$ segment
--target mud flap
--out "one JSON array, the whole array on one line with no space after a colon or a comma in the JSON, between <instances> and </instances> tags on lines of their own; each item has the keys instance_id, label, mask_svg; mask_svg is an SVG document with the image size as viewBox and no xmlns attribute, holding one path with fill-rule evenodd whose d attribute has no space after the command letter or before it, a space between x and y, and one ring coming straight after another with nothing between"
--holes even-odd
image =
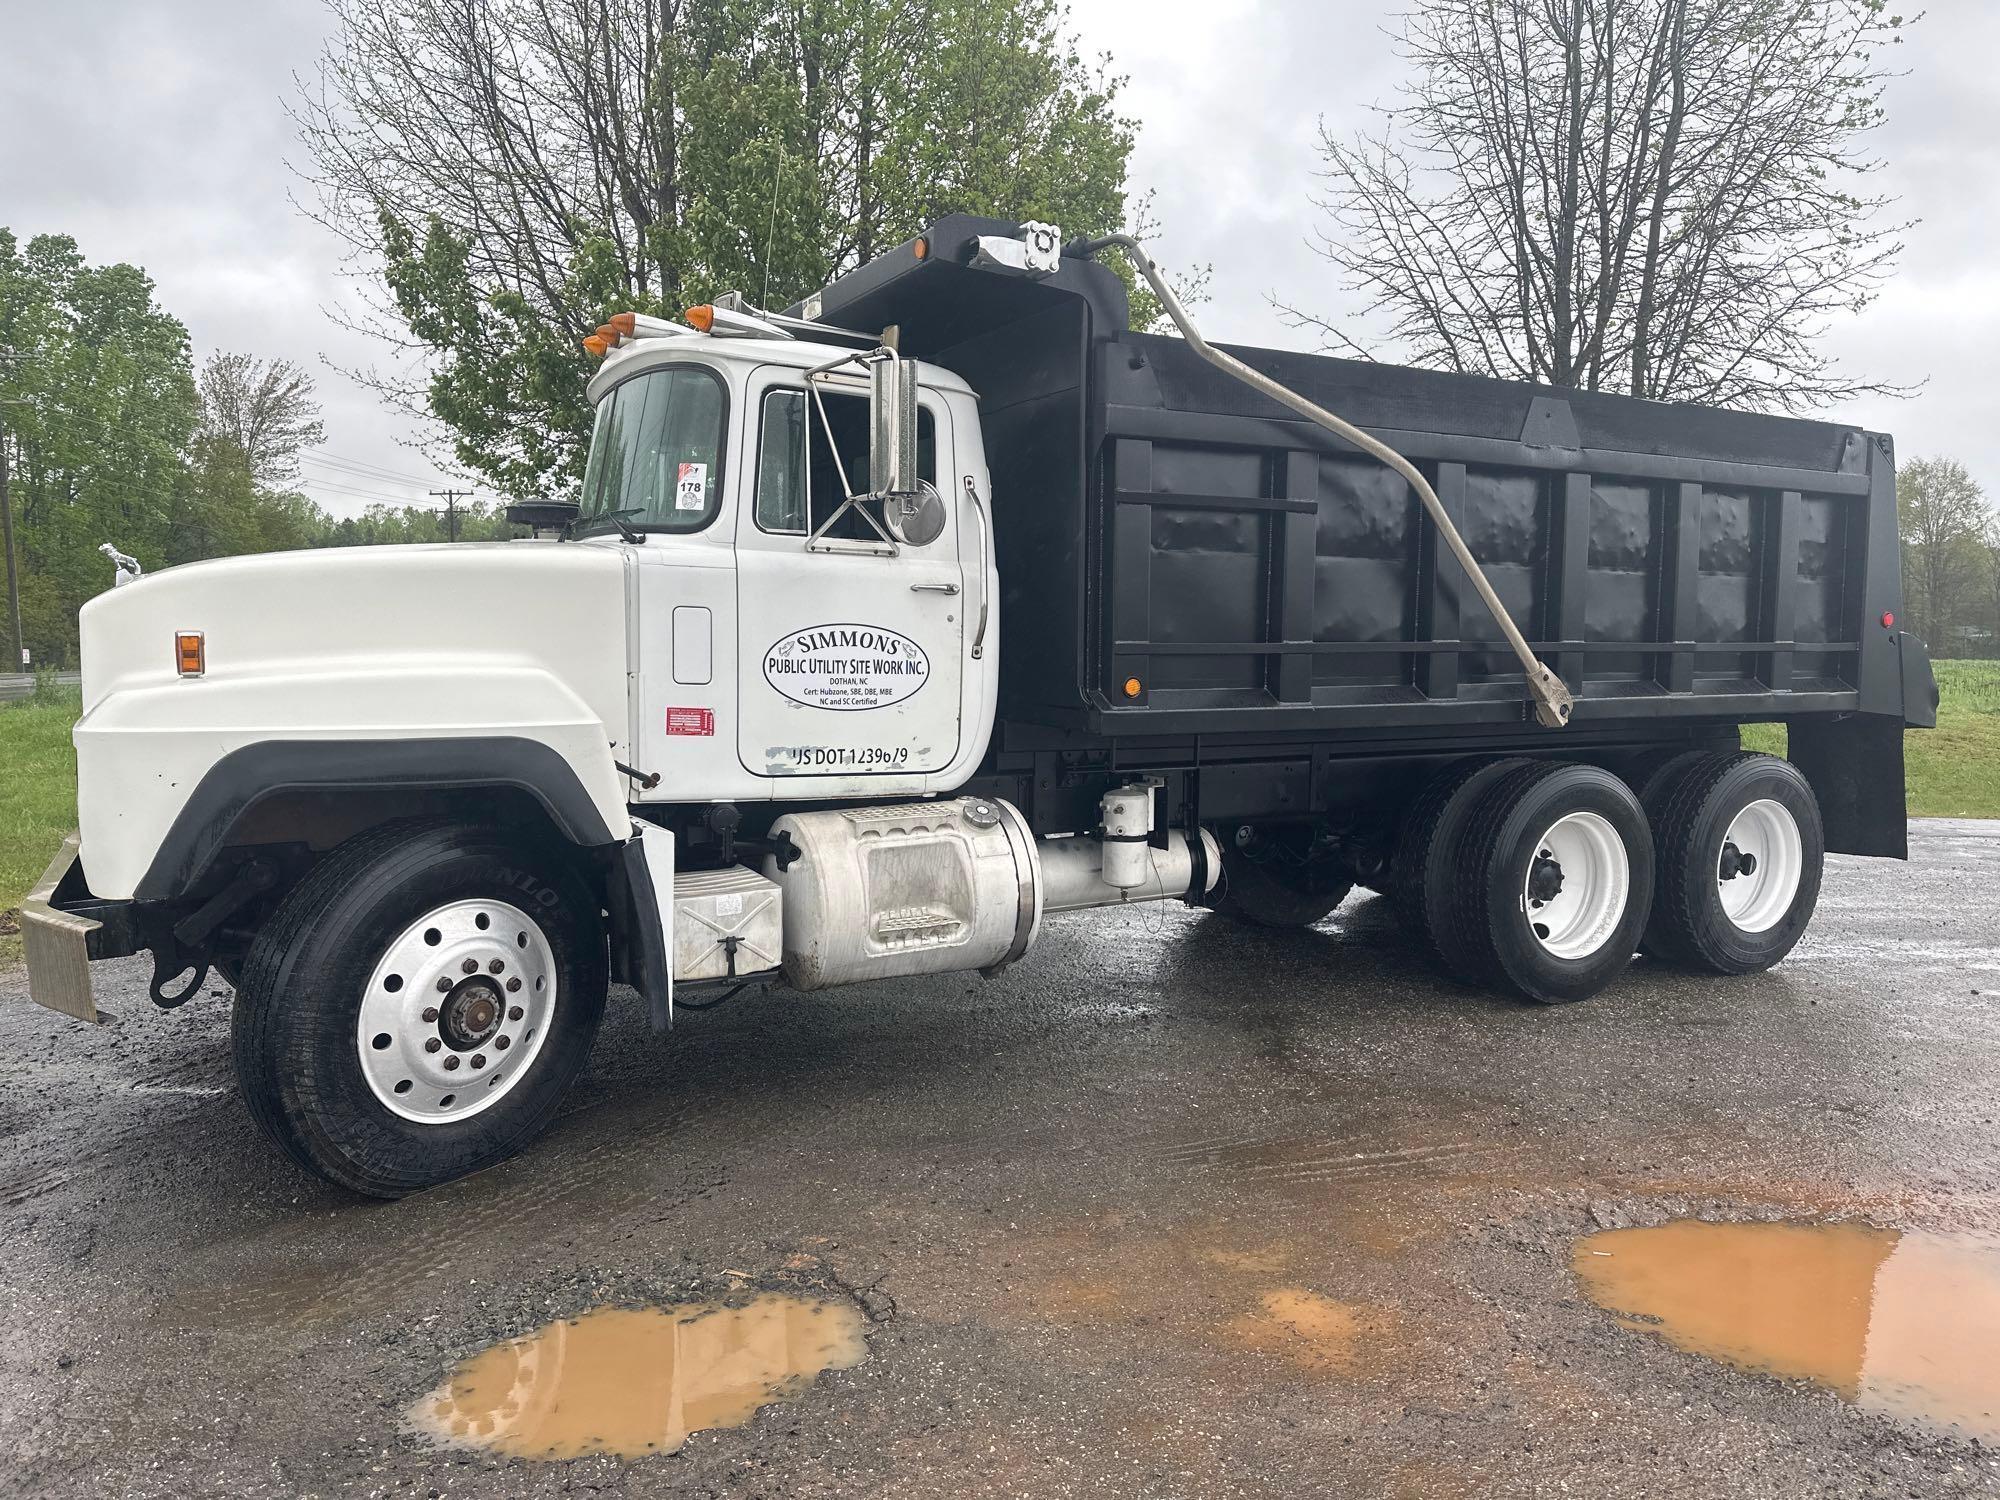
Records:
<instances>
[{"instance_id":1,"label":"mud flap","mask_svg":"<svg viewBox=\"0 0 2000 1500\"><path fill-rule=\"evenodd\" d=\"M1880 715L1856 715L1833 721L1792 721L1789 726L1789 758L1810 782L1821 808L1827 852L1901 859L1908 858L1907 823L1902 720Z\"/></svg>"},{"instance_id":2,"label":"mud flap","mask_svg":"<svg viewBox=\"0 0 2000 1500\"><path fill-rule=\"evenodd\" d=\"M646 997L652 1027L659 1032L671 1027L673 1006L673 931L674 836L671 830L648 823L634 823L635 836L622 846L612 879L613 925L613 971Z\"/></svg>"}]
</instances>

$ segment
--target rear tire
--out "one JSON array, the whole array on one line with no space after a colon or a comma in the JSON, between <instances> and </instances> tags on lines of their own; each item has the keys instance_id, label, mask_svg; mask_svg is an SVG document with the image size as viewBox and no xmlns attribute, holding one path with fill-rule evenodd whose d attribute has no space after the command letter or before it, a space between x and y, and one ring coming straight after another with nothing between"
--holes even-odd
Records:
<instances>
[{"instance_id":1,"label":"rear tire","mask_svg":"<svg viewBox=\"0 0 2000 1500\"><path fill-rule=\"evenodd\" d=\"M1642 807L1628 786L1611 772L1583 764L1535 763L1515 770L1489 785L1468 818L1449 862L1456 874L1438 942L1450 970L1468 982L1498 988L1542 1004L1572 1003L1596 995L1630 964L1652 907L1653 841Z\"/></svg>"},{"instance_id":2,"label":"rear tire","mask_svg":"<svg viewBox=\"0 0 2000 1500\"><path fill-rule=\"evenodd\" d=\"M1809 783L1790 762L1774 756L1744 752L1713 752L1677 760L1652 788L1646 803L1657 849L1658 886L1646 940L1649 953L1721 975L1766 971L1787 956L1811 922L1823 876L1824 834L1818 804Z\"/></svg>"},{"instance_id":3,"label":"rear tire","mask_svg":"<svg viewBox=\"0 0 2000 1500\"><path fill-rule=\"evenodd\" d=\"M1461 832L1476 803L1497 780L1532 763L1520 757L1463 761L1448 767L1429 782L1405 811L1389 874L1390 893L1432 962L1448 968L1440 936L1456 879L1455 850Z\"/></svg>"},{"instance_id":4,"label":"rear tire","mask_svg":"<svg viewBox=\"0 0 2000 1500\"><path fill-rule=\"evenodd\" d=\"M258 933L247 955L232 1017L236 1071L253 1119L298 1165L353 1191L389 1199L465 1175L506 1158L546 1124L587 1059L603 1009L608 979L600 905L564 857L494 830L441 822L403 822L361 834L329 855L288 895Z\"/></svg>"}]
</instances>

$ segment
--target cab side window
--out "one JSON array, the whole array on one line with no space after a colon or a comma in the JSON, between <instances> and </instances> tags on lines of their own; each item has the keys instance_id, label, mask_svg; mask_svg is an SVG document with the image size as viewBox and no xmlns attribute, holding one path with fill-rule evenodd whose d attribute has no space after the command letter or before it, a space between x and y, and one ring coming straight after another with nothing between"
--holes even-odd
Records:
<instances>
[{"instance_id":1,"label":"cab side window","mask_svg":"<svg viewBox=\"0 0 2000 1500\"><path fill-rule=\"evenodd\" d=\"M846 497L841 480L842 466L856 494L868 491L869 411L866 397L823 391L827 419L824 426L806 391L777 388L764 397L754 515L761 530L808 536L836 512ZM927 408L920 408L918 428L919 476L936 483L936 442L934 414ZM828 538L871 541L880 539L865 519L850 510L827 533ZM840 462L827 442L827 427L831 427Z\"/></svg>"}]
</instances>

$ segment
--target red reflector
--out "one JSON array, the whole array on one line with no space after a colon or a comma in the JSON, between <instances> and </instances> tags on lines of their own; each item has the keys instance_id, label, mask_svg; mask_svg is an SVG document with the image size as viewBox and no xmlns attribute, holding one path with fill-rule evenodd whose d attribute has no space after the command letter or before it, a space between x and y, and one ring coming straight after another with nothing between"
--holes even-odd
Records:
<instances>
[{"instance_id":1,"label":"red reflector","mask_svg":"<svg viewBox=\"0 0 2000 1500\"><path fill-rule=\"evenodd\" d=\"M1894 628L1896 618L1893 612L1885 611L1881 617L1881 623L1886 628Z\"/></svg>"}]
</instances>

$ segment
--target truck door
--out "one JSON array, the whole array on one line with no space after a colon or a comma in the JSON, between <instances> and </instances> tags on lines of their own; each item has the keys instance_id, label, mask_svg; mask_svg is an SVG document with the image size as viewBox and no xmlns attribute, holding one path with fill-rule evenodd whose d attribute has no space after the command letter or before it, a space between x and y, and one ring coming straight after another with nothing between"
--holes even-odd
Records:
<instances>
[{"instance_id":1,"label":"truck door","mask_svg":"<svg viewBox=\"0 0 2000 1500\"><path fill-rule=\"evenodd\" d=\"M926 775L947 769L958 751L966 601L956 506L947 505L943 530L929 543L887 545L866 517L850 509L815 539L846 498L842 472L858 493L868 488L869 404L862 382L820 388L824 421L800 371L764 366L748 383L753 462L738 520L738 755L746 771L768 778L868 778L869 795L922 791ZM919 398L919 474L933 487L951 440L949 410L927 391Z\"/></svg>"}]
</instances>

